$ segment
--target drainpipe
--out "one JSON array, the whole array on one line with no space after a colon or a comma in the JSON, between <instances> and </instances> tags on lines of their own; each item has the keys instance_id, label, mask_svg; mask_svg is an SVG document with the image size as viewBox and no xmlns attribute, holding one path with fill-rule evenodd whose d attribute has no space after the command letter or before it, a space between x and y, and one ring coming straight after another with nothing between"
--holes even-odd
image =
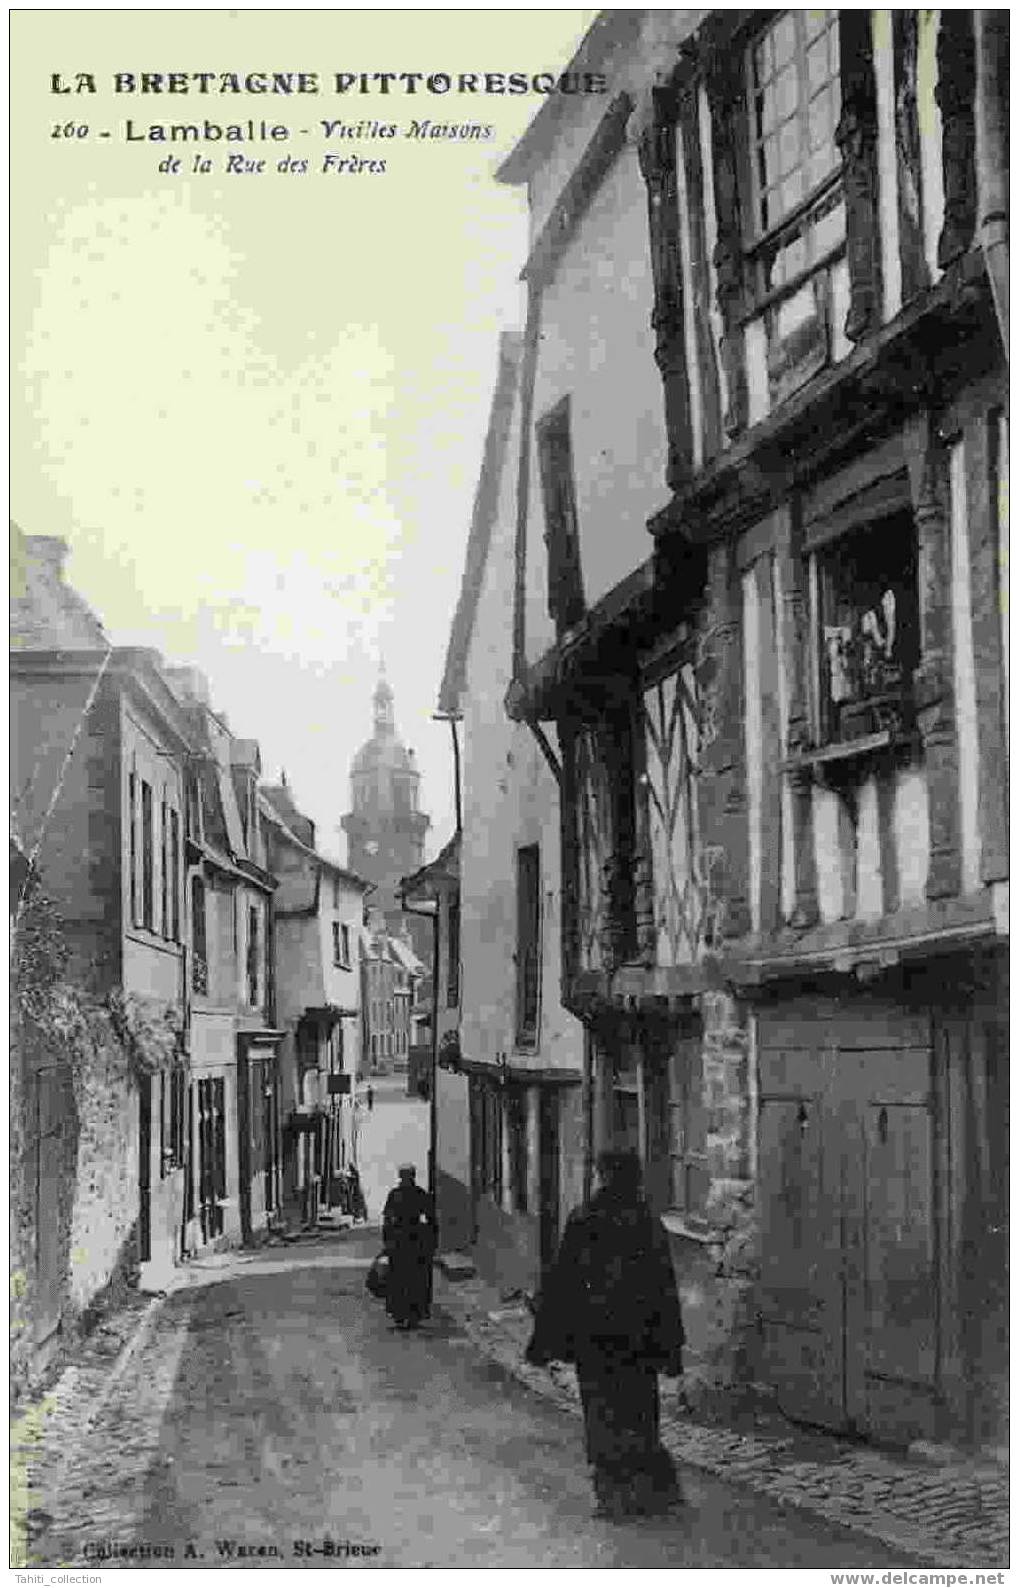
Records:
<instances>
[{"instance_id":1,"label":"drainpipe","mask_svg":"<svg viewBox=\"0 0 1019 1588\"><path fill-rule=\"evenodd\" d=\"M401 892L401 904L404 911L419 918L430 920L432 927L432 1037L430 1067L428 1175L428 1188L432 1199L433 1211L437 1208L436 1164L437 1130L436 1082L437 1078L439 970L439 913L438 900L434 912L416 909L408 905L405 894Z\"/></svg>"},{"instance_id":2,"label":"drainpipe","mask_svg":"<svg viewBox=\"0 0 1019 1588\"><path fill-rule=\"evenodd\" d=\"M974 13L976 53L976 88L975 121L978 204L978 236L985 260L1006 361L1009 353L1009 172L1007 82L1009 50L1009 15L1007 11L978 9Z\"/></svg>"}]
</instances>

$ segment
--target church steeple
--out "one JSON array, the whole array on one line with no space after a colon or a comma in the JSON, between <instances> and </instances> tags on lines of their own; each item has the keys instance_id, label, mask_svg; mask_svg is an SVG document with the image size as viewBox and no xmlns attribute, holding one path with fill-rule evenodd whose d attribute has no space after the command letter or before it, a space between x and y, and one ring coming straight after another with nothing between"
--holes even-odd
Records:
<instances>
[{"instance_id":1,"label":"church steeple","mask_svg":"<svg viewBox=\"0 0 1019 1588\"><path fill-rule=\"evenodd\" d=\"M419 807L420 776L412 752L406 748L397 734L393 691L380 661L380 674L372 695L373 733L354 756L350 772L351 807L340 823L347 837L348 863L351 869L376 885L372 903L387 914L400 913L399 879L416 871L424 861L424 836L431 822Z\"/></svg>"},{"instance_id":2,"label":"church steeple","mask_svg":"<svg viewBox=\"0 0 1019 1588\"><path fill-rule=\"evenodd\" d=\"M384 737L395 736L394 696L393 691L385 676L384 662L380 662L380 675L373 696L374 732L376 737Z\"/></svg>"}]
</instances>

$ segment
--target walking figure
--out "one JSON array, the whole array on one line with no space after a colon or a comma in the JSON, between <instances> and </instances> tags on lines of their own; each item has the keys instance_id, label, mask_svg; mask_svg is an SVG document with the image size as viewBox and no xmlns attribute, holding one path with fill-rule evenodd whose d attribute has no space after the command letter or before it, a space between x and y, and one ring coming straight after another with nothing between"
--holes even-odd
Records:
<instances>
[{"instance_id":1,"label":"walking figure","mask_svg":"<svg viewBox=\"0 0 1019 1588\"><path fill-rule=\"evenodd\" d=\"M373 1107L374 1095L373 1089L371 1085L368 1085L366 1094L367 1106L369 1113L372 1112Z\"/></svg>"},{"instance_id":2,"label":"walking figure","mask_svg":"<svg viewBox=\"0 0 1019 1588\"><path fill-rule=\"evenodd\" d=\"M682 1369L683 1328L665 1230L642 1196L640 1162L634 1153L608 1152L598 1159L600 1187L587 1204L570 1215L557 1258L542 1287L526 1360L540 1367L555 1359L574 1363L583 1407L587 1458L592 1470L597 1515L613 1518L665 1511L680 1495L672 1459L660 1442L658 1373L678 1374Z\"/></svg>"},{"instance_id":3,"label":"walking figure","mask_svg":"<svg viewBox=\"0 0 1019 1588\"><path fill-rule=\"evenodd\" d=\"M386 1295L387 1312L400 1330L414 1329L430 1312L432 1293L432 1260L437 1244L435 1224L430 1196L415 1184L416 1170L412 1165L403 1165L398 1169L399 1183L389 1194L384 1207L382 1224L383 1248L389 1258L389 1273Z\"/></svg>"}]
</instances>

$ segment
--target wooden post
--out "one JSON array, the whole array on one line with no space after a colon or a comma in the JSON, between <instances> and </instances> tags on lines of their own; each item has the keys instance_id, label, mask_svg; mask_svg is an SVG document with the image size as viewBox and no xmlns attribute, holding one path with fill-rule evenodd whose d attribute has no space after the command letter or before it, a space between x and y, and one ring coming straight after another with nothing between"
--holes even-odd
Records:
<instances>
[{"instance_id":1,"label":"wooden post","mask_svg":"<svg viewBox=\"0 0 1019 1588\"><path fill-rule=\"evenodd\" d=\"M960 883L960 851L957 741L954 708L949 570L949 538L947 460L939 446L930 414L923 410L907 425L904 435L919 545L921 657L915 680L917 719L923 744L928 783L930 858L926 897L932 900L957 894Z\"/></svg>"}]
</instances>

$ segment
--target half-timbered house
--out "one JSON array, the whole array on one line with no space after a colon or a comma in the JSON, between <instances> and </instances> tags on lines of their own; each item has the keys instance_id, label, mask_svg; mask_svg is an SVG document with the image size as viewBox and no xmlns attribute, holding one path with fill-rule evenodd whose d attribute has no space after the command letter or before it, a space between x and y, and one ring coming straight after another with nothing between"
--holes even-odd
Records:
<instances>
[{"instance_id":1,"label":"half-timbered house","mask_svg":"<svg viewBox=\"0 0 1019 1588\"><path fill-rule=\"evenodd\" d=\"M586 1027L589 1143L632 1143L671 1236L691 1336L691 1393L754 1385L795 1419L883 1438L996 1443L1004 1381L1006 771L1003 594L1007 449L1007 13L962 11L604 12L581 46L576 65L608 76L609 101L550 101L502 168L503 180L526 185L532 219L517 472L513 714L556 747L562 803L562 996Z\"/></svg>"}]
</instances>

